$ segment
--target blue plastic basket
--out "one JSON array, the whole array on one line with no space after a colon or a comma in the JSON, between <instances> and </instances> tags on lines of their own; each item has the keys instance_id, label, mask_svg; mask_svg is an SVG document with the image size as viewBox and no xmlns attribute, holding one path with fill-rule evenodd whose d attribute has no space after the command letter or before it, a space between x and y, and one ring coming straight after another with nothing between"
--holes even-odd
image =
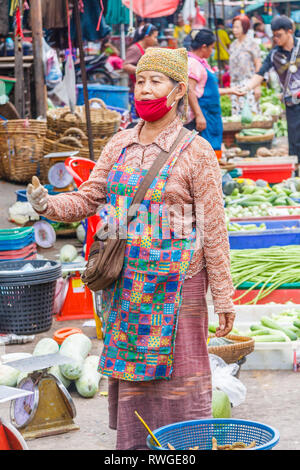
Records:
<instances>
[{"instance_id":1,"label":"blue plastic basket","mask_svg":"<svg viewBox=\"0 0 300 470\"><path fill-rule=\"evenodd\" d=\"M218 445L232 444L236 442L243 442L248 446L252 441L256 441L256 446L248 450L268 450L273 448L279 441L279 432L275 429L267 425L258 422L235 419L202 419L204 420L185 421L167 425L153 431L153 433L160 443L162 447L161 448L156 445L149 434L146 441L148 447L153 450L169 449L167 445L169 443L177 450L187 450L192 447L198 446L200 450L211 450L213 436L217 441Z\"/></svg>"},{"instance_id":2,"label":"blue plastic basket","mask_svg":"<svg viewBox=\"0 0 300 470\"><path fill-rule=\"evenodd\" d=\"M261 219L260 221L255 221L239 222L240 225L245 225L254 224L258 226L264 222L266 226L266 230L261 231L229 232L229 241L231 249L255 249L266 248L274 246L299 245L300 243L300 219L290 220L278 220L270 221Z\"/></svg>"}]
</instances>

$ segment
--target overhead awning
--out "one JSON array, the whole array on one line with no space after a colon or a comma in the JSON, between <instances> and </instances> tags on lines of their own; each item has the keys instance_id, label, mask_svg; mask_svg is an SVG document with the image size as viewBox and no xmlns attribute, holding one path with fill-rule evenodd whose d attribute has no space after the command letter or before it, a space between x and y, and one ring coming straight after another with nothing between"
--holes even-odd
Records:
<instances>
[{"instance_id":1,"label":"overhead awning","mask_svg":"<svg viewBox=\"0 0 300 470\"><path fill-rule=\"evenodd\" d=\"M169 16L173 14L176 10L179 4L179 0L150 0L152 1L146 0L122 0L122 2L126 7L131 8L131 5L134 13L143 18L155 18L165 16Z\"/></svg>"}]
</instances>

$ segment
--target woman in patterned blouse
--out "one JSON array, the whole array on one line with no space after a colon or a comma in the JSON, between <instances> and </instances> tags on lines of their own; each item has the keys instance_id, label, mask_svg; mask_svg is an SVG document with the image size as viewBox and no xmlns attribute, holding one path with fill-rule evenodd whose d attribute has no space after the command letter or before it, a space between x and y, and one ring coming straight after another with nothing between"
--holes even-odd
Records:
<instances>
[{"instance_id":1,"label":"woman in patterned blouse","mask_svg":"<svg viewBox=\"0 0 300 470\"><path fill-rule=\"evenodd\" d=\"M235 37L236 38L230 46L229 53L230 53L229 68L231 82L231 86L242 88L248 81L261 67L261 56L259 46L255 40L250 38L248 34L250 27L250 19L245 15L241 15L233 18L233 26L232 30ZM232 115L241 114L246 98L253 113L258 114L259 112L259 106L258 101L260 97L260 87L258 87L253 91L248 93L246 97L231 96L232 106Z\"/></svg>"},{"instance_id":2,"label":"woman in patterned blouse","mask_svg":"<svg viewBox=\"0 0 300 470\"><path fill-rule=\"evenodd\" d=\"M187 104L188 60L186 49L172 49L149 48L138 63L135 99L142 118L135 128L122 131L113 136L104 149L89 178L76 192L49 196L43 186L27 188L28 199L37 211L49 219L69 222L81 220L96 213L100 205L108 202L109 210L123 213L143 178L162 150L168 153L179 135L177 146L147 192L140 211L146 230L140 231L142 224L138 223L138 236L134 236L133 221L129 224L123 272L111 288L103 290L103 307L106 314L106 331L99 367L100 372L109 378L108 406L110 428L117 430L116 449L146 449L146 432L134 413L135 409L152 429L178 421L212 417L212 389L210 365L207 347L208 328L207 289L210 284L215 312L219 318L218 336L225 336L231 331L235 316L232 296L234 291L230 271L230 255L224 210L220 169L214 152L209 143L192 131L183 132L181 100ZM190 241L195 228L197 244L191 249ZM159 228L158 235L153 234L152 215Z\"/></svg>"}]
</instances>

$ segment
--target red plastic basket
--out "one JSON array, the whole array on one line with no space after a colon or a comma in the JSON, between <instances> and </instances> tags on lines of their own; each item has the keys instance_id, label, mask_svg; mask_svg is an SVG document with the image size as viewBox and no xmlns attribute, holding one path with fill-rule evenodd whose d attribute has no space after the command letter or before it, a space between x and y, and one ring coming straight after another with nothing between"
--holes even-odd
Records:
<instances>
[{"instance_id":1,"label":"red plastic basket","mask_svg":"<svg viewBox=\"0 0 300 470\"><path fill-rule=\"evenodd\" d=\"M253 180L262 179L270 183L279 183L286 179L290 178L295 168L295 164L283 164L261 165L248 165L244 164L238 165L238 168L242 169L243 174L243 178L248 178Z\"/></svg>"}]
</instances>

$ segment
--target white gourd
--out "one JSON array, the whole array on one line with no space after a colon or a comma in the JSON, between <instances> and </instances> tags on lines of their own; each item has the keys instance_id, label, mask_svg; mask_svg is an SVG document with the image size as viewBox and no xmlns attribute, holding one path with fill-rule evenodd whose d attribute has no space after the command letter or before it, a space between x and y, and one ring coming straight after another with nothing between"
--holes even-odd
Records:
<instances>
[{"instance_id":1,"label":"white gourd","mask_svg":"<svg viewBox=\"0 0 300 470\"><path fill-rule=\"evenodd\" d=\"M64 377L62 373L61 374L60 369L58 365L53 365L48 371L48 373L53 375L62 382L66 389L67 388L70 386L71 382L72 381Z\"/></svg>"},{"instance_id":2,"label":"white gourd","mask_svg":"<svg viewBox=\"0 0 300 470\"><path fill-rule=\"evenodd\" d=\"M42 338L36 345L33 352L33 356L38 356L57 353L59 350L59 346L57 342L54 339L50 338Z\"/></svg>"},{"instance_id":3,"label":"white gourd","mask_svg":"<svg viewBox=\"0 0 300 470\"><path fill-rule=\"evenodd\" d=\"M20 373L20 371L16 369L5 364L0 364L0 385L10 386L11 387L15 387L17 384L17 380Z\"/></svg>"},{"instance_id":4,"label":"white gourd","mask_svg":"<svg viewBox=\"0 0 300 470\"><path fill-rule=\"evenodd\" d=\"M81 377L84 360L88 355L92 347L92 344L89 338L85 335L81 333L76 333L66 338L63 342L60 349L60 353L65 356L69 357L73 359L73 364L68 364L60 365L60 371L67 379L71 380L75 380Z\"/></svg>"},{"instance_id":5,"label":"white gourd","mask_svg":"<svg viewBox=\"0 0 300 470\"><path fill-rule=\"evenodd\" d=\"M88 398L92 397L98 392L99 388L99 383L101 378L101 374L97 371L99 363L99 356L91 355L86 358L83 365L81 377L75 381L75 385L78 392L81 396Z\"/></svg>"}]
</instances>

